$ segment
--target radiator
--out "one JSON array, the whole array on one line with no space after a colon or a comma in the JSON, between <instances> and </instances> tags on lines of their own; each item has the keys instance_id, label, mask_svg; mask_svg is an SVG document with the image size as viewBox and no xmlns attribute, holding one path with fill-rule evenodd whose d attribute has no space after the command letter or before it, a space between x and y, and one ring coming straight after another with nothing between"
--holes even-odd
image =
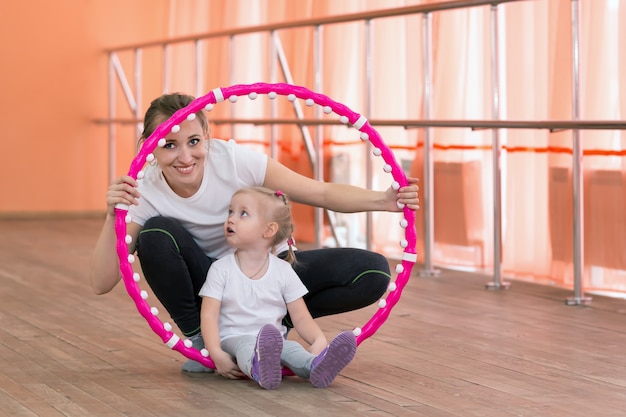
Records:
<instances>
[{"instance_id":1,"label":"radiator","mask_svg":"<svg viewBox=\"0 0 626 417\"><path fill-rule=\"evenodd\" d=\"M626 270L626 189L623 172L616 170L597 170L585 173L584 190L585 233L584 237L585 251L585 263L590 266L600 266L613 269Z\"/></svg>"},{"instance_id":2,"label":"radiator","mask_svg":"<svg viewBox=\"0 0 626 417\"><path fill-rule=\"evenodd\" d=\"M440 244L453 246L474 248L480 251L479 267L485 265L485 241L484 236L482 174L480 161L456 162L435 161L433 165L433 170L434 240L436 245ZM423 210L418 210L416 214L416 225L418 236L423 236ZM412 167L411 175L423 178L421 161Z\"/></svg>"},{"instance_id":3,"label":"radiator","mask_svg":"<svg viewBox=\"0 0 626 417\"><path fill-rule=\"evenodd\" d=\"M595 266L626 271L626 184L622 170L585 170L583 184L584 260L585 266ZM572 262L573 242L573 197L571 172L569 168L554 167L550 169L549 206L551 245L553 253L553 259L568 262Z\"/></svg>"}]
</instances>

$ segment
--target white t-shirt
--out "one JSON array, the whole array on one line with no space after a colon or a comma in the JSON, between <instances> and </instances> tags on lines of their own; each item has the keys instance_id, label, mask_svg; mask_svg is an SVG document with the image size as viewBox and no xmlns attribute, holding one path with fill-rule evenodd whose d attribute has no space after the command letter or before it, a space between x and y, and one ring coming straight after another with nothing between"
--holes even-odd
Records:
<instances>
[{"instance_id":1,"label":"white t-shirt","mask_svg":"<svg viewBox=\"0 0 626 417\"><path fill-rule=\"evenodd\" d=\"M289 263L273 255L269 255L269 264L267 272L259 279L255 280L250 279L242 272L237 264L234 254L229 254L211 264L206 280L199 293L201 296L214 298L221 301L219 320L220 341L235 335L257 335L262 326L270 324L281 330L285 337L287 329L282 324L282 319L287 313L286 304L294 301L308 292Z\"/></svg>"},{"instance_id":2,"label":"white t-shirt","mask_svg":"<svg viewBox=\"0 0 626 417\"><path fill-rule=\"evenodd\" d=\"M202 183L196 194L187 198L180 197L170 188L157 165L150 165L145 168L144 177L138 181L139 202L137 206L130 206L129 211L133 222L143 226L148 219L157 216L170 217L176 219L187 229L204 252L211 258L219 258L232 251L225 240L223 226L228 214L228 208L232 196L239 188L251 186L261 186L264 181L267 165L267 155L237 144L234 140L211 139L205 163Z\"/></svg>"}]
</instances>

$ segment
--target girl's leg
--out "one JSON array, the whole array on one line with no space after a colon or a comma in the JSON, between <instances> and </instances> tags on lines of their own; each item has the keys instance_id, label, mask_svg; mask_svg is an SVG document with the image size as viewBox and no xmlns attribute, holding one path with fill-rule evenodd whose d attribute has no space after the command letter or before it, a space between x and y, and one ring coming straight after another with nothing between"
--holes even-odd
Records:
<instances>
[{"instance_id":1,"label":"girl's leg","mask_svg":"<svg viewBox=\"0 0 626 417\"><path fill-rule=\"evenodd\" d=\"M140 233L137 244L137 251L143 273L147 281L154 293L181 331L188 338L200 332L200 312L201 298L198 294L201 287L205 281L208 270L212 262L198 246L187 230L175 220L163 217L155 217L148 220Z\"/></svg>"},{"instance_id":2,"label":"girl's leg","mask_svg":"<svg viewBox=\"0 0 626 417\"><path fill-rule=\"evenodd\" d=\"M276 389L282 380L282 372L280 360L284 341L282 336L278 330L272 325L264 325L256 337L252 336L238 336L230 337L221 342L222 349L234 356L241 371L243 372L265 389Z\"/></svg>"},{"instance_id":3,"label":"girl's leg","mask_svg":"<svg viewBox=\"0 0 626 417\"><path fill-rule=\"evenodd\" d=\"M221 342L221 348L232 356L242 372L252 379L252 359L254 352L256 340L255 336L244 335L240 336L233 336L226 339Z\"/></svg>"},{"instance_id":4,"label":"girl's leg","mask_svg":"<svg viewBox=\"0 0 626 417\"><path fill-rule=\"evenodd\" d=\"M285 340L283 343L283 350L281 356L281 364L291 370L296 375L303 378L308 379L310 375L311 365L316 356L305 349L299 342L292 340Z\"/></svg>"},{"instance_id":5,"label":"girl's leg","mask_svg":"<svg viewBox=\"0 0 626 417\"><path fill-rule=\"evenodd\" d=\"M374 252L352 248L325 248L312 250L299 250L295 252L298 263L294 268L296 272L309 291L304 299L313 317L318 317L350 311L365 307L377 301L386 292L391 276L388 262L385 257Z\"/></svg>"},{"instance_id":6,"label":"girl's leg","mask_svg":"<svg viewBox=\"0 0 626 417\"><path fill-rule=\"evenodd\" d=\"M283 352L281 356L281 363L293 371L295 375L309 379L314 387L324 388L331 384L337 376L352 360L356 353L356 340L354 334L350 331L344 331L335 337L324 351L316 356L310 353L301 345L297 341L286 340L284 343Z\"/></svg>"},{"instance_id":7,"label":"girl's leg","mask_svg":"<svg viewBox=\"0 0 626 417\"><path fill-rule=\"evenodd\" d=\"M317 388L324 388L331 384L339 373L351 362L355 355L357 346L354 334L350 331L344 331L339 334L333 339L325 350L313 360L309 379L312 385Z\"/></svg>"}]
</instances>

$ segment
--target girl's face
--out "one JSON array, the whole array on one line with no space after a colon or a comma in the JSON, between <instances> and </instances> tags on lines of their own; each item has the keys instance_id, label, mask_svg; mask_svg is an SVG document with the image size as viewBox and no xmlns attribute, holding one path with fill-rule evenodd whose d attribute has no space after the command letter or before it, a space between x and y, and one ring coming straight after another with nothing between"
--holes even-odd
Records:
<instances>
[{"instance_id":1,"label":"girl's face","mask_svg":"<svg viewBox=\"0 0 626 417\"><path fill-rule=\"evenodd\" d=\"M207 149L205 145L206 136L199 121L195 119L191 121L185 120L180 125L180 130L176 133L170 133L165 137L166 143L163 148L157 147L154 151L155 158L166 180L173 191L182 197L189 197L196 193L202 182L205 161L207 154Z\"/></svg>"},{"instance_id":2,"label":"girl's face","mask_svg":"<svg viewBox=\"0 0 626 417\"><path fill-rule=\"evenodd\" d=\"M261 203L255 195L248 193L238 193L232 197L227 219L224 225L224 231L227 242L230 246L238 249L255 248L267 248L268 244L267 233L272 233L268 227L269 223L261 206Z\"/></svg>"}]
</instances>

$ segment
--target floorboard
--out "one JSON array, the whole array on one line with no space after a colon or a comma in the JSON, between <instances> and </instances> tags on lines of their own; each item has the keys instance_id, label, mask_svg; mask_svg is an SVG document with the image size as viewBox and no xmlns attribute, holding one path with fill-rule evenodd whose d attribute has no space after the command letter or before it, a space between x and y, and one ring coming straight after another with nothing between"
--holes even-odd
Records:
<instances>
[{"instance_id":1,"label":"floorboard","mask_svg":"<svg viewBox=\"0 0 626 417\"><path fill-rule=\"evenodd\" d=\"M589 305L567 306L564 301L572 292L560 288L511 280L510 290L485 290L489 276L443 269L437 277L412 276L389 319L378 332L359 346L356 358L328 389L315 389L298 377L286 377L278 390L265 392L250 381L231 381L212 374L192 378L180 373L183 356L165 347L147 325L121 284L105 297L92 294L87 275L90 256L101 222L95 218L63 219L0 219L0 415L27 417L92 416L104 417L201 416L329 416L362 415L369 416L490 417L531 416L552 417L623 416L626 408L626 300L595 296ZM363 325L376 311L375 305L366 309L317 320L329 337L346 328Z\"/></svg>"}]
</instances>

